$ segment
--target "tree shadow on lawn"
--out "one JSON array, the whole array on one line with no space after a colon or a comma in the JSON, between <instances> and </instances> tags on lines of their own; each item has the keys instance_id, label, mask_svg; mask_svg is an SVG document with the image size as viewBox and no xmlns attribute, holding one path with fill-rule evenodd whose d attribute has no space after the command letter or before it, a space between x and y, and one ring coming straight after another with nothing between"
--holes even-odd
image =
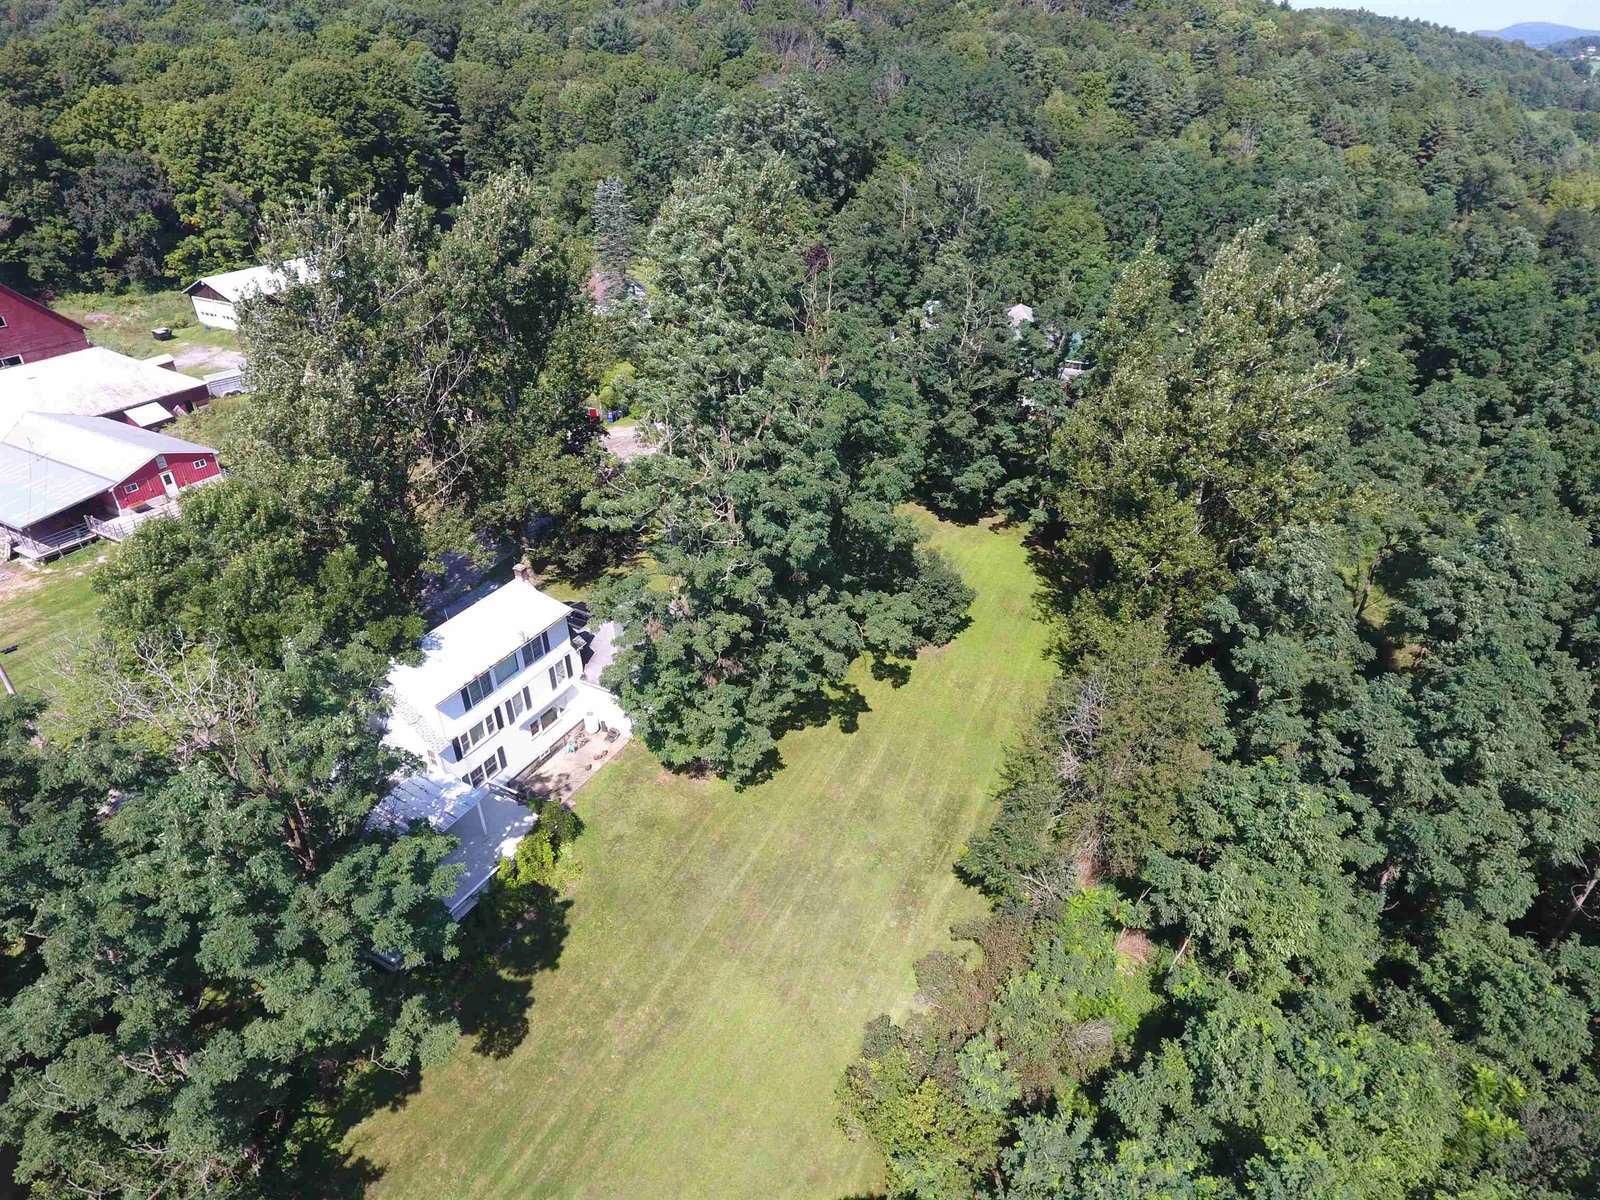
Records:
<instances>
[{"instance_id":1,"label":"tree shadow on lawn","mask_svg":"<svg viewBox=\"0 0 1600 1200\"><path fill-rule=\"evenodd\" d=\"M344 1144L349 1131L378 1109L398 1109L421 1083L414 1073L397 1073L373 1067L356 1071L340 1082L330 1084L327 1098L305 1102L299 1119L283 1134L283 1157L266 1170L259 1193L268 1200L294 1200L314 1196L324 1200L359 1200L382 1176L382 1168L364 1156L350 1153Z\"/></svg>"},{"instance_id":2,"label":"tree shadow on lawn","mask_svg":"<svg viewBox=\"0 0 1600 1200\"><path fill-rule=\"evenodd\" d=\"M825 687L791 712L780 728L780 732L789 732L813 726L827 725L837 720L842 732L856 733L861 715L871 710L870 705L858 687L847 682Z\"/></svg>"},{"instance_id":3,"label":"tree shadow on lawn","mask_svg":"<svg viewBox=\"0 0 1600 1200\"><path fill-rule=\"evenodd\" d=\"M463 923L461 938L466 965L453 971L440 970L437 987L465 1033L474 1038L473 1051L498 1059L509 1056L529 1033L535 976L556 968L568 932L571 903L548 888L540 888L535 901L506 937L504 923L492 924L486 915L476 923ZM260 1193L271 1200L294 1200L312 1196L329 1200L357 1200L382 1177L382 1167L344 1147L350 1132L378 1110L400 1110L422 1085L419 1071L395 1072L374 1067L356 1068L340 1077L332 1063L329 1076L321 1086L321 1097L300 1105L300 1117L283 1137L284 1157L267 1170Z\"/></svg>"},{"instance_id":4,"label":"tree shadow on lawn","mask_svg":"<svg viewBox=\"0 0 1600 1200\"><path fill-rule=\"evenodd\" d=\"M556 969L569 928L568 915L572 902L548 894L493 957L483 961L478 974L465 984L455 1007L464 1032L474 1037L474 1051L497 1060L509 1056L525 1038L529 1030L529 1011L533 1005L533 980L538 973Z\"/></svg>"}]
</instances>

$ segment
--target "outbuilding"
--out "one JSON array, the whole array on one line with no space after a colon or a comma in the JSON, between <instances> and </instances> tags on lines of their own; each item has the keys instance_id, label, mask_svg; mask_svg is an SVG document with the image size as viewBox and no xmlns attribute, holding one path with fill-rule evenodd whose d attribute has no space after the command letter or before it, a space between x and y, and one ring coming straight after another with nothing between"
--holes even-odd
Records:
<instances>
[{"instance_id":1,"label":"outbuilding","mask_svg":"<svg viewBox=\"0 0 1600 1200\"><path fill-rule=\"evenodd\" d=\"M264 264L241 268L200 278L185 289L185 294L190 296L197 320L206 327L238 330L238 304L253 296L278 294L291 282L303 282L311 278L308 266L304 259L291 259L279 265Z\"/></svg>"}]
</instances>

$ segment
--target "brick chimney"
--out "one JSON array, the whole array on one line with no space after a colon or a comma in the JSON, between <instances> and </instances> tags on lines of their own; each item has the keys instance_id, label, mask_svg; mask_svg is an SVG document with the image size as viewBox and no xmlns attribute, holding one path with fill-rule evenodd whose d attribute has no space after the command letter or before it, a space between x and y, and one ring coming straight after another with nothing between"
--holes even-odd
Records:
<instances>
[{"instance_id":1,"label":"brick chimney","mask_svg":"<svg viewBox=\"0 0 1600 1200\"><path fill-rule=\"evenodd\" d=\"M525 561L519 561L514 565L513 572L515 578L523 582L531 584L531 573L529 568Z\"/></svg>"}]
</instances>

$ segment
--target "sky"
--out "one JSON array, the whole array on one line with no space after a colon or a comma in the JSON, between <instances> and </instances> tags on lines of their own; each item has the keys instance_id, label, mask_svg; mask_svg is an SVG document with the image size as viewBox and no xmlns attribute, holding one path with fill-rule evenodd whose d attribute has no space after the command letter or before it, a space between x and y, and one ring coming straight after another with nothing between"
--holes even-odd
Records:
<instances>
[{"instance_id":1,"label":"sky","mask_svg":"<svg viewBox=\"0 0 1600 1200\"><path fill-rule=\"evenodd\" d=\"M1325 7L1363 8L1381 15L1417 18L1467 31L1502 28L1518 22L1541 21L1569 25L1585 29L1600 29L1600 0L1290 0L1294 8Z\"/></svg>"}]
</instances>

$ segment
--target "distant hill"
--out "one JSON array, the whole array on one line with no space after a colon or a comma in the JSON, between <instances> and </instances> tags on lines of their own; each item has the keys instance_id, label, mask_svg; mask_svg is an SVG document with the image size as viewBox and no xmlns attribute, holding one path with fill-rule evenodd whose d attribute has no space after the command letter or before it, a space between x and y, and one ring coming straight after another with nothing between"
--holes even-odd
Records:
<instances>
[{"instance_id":1,"label":"distant hill","mask_svg":"<svg viewBox=\"0 0 1600 1200\"><path fill-rule=\"evenodd\" d=\"M1511 41L1519 41L1534 47L1544 47L1571 39L1600 34L1598 31L1544 22L1522 22L1497 30L1476 30L1477 35Z\"/></svg>"}]
</instances>

